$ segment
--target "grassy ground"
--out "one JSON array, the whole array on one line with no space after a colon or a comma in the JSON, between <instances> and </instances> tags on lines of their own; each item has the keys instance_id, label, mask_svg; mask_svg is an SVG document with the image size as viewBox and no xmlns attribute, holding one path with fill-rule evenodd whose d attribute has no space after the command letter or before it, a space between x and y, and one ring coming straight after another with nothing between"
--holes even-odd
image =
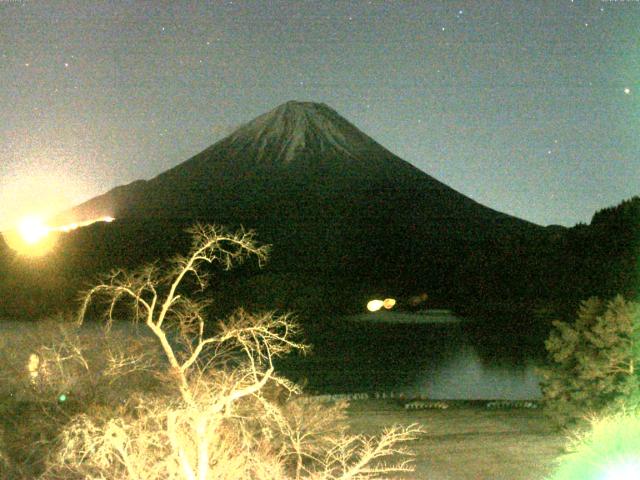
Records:
<instances>
[{"instance_id":1,"label":"grassy ground","mask_svg":"<svg viewBox=\"0 0 640 480\"><path fill-rule=\"evenodd\" d=\"M515 409L509 410L488 410L479 406L452 407L446 410L429 410L407 411L397 402L380 400L353 401L349 407L350 425L355 433L374 434L384 427L397 423L404 424L416 422L421 424L426 433L410 445L416 456L416 471L405 478L432 480L541 480L551 473L556 458L563 453L565 437L553 429L540 410Z\"/></svg>"}]
</instances>

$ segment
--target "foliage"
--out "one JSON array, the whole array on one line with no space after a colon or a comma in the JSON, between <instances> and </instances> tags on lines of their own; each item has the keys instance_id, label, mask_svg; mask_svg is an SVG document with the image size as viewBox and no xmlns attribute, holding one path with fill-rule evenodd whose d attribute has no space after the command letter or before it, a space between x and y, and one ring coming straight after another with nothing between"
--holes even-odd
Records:
<instances>
[{"instance_id":1,"label":"foliage","mask_svg":"<svg viewBox=\"0 0 640 480\"><path fill-rule=\"evenodd\" d=\"M160 358L158 349L150 336L144 336L130 328L123 329L119 324L108 335L96 324L79 325L69 317L60 316L36 322L0 322L0 351L0 448L3 458L0 478L36 478L43 468L43 463L52 442L74 415L84 412L114 408L133 391L161 392L164 388L164 381L149 373L157 370Z\"/></svg>"},{"instance_id":2,"label":"foliage","mask_svg":"<svg viewBox=\"0 0 640 480\"><path fill-rule=\"evenodd\" d=\"M268 250L256 244L252 231L228 232L218 227L197 225L192 231L194 242L188 256L175 259L166 270L151 265L134 272L115 271L86 293L80 315L82 322L91 303L100 298L106 300L107 327L111 325L122 301L132 306L135 320L147 327L159 345L168 366L163 376L167 389L163 392L137 392L115 407L83 413L74 417L66 426L49 461L44 478L53 479L95 478L143 479L345 479L384 478L392 473L411 471L408 453L400 444L414 438L421 430L416 426L390 428L376 438L348 434L344 425L344 404L328 406L300 395L299 387L275 373L273 358L306 347L295 339L299 329L291 317L266 313L255 316L241 310L219 324L212 336L205 336L205 301L188 297L185 292L188 284L204 290L209 280L203 266L216 262L227 269L252 255L264 261ZM394 463L385 463L397 455L404 457ZM133 358L128 364L134 369L140 364Z\"/></svg>"},{"instance_id":3,"label":"foliage","mask_svg":"<svg viewBox=\"0 0 640 480\"><path fill-rule=\"evenodd\" d=\"M557 321L552 323L554 327L545 345L549 354L550 365L540 370L543 376L542 387L546 407L545 412L560 425L572 423L589 414L623 403L637 401L639 392L638 363L640 359L640 305L625 300L620 294L609 302L594 297L582 303L578 311L578 317L574 324Z\"/></svg>"},{"instance_id":4,"label":"foliage","mask_svg":"<svg viewBox=\"0 0 640 480\"><path fill-rule=\"evenodd\" d=\"M640 412L636 409L590 419L590 429L585 431L574 433L571 439L569 449L570 453L560 458L558 468L548 480L574 480L627 479L636 478L640 469Z\"/></svg>"}]
</instances>

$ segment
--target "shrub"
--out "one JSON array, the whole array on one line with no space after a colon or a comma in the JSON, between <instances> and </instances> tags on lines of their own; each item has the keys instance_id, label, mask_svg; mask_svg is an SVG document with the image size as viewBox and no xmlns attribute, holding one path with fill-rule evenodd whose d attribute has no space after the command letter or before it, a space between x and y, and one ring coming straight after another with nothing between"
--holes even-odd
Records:
<instances>
[{"instance_id":1,"label":"shrub","mask_svg":"<svg viewBox=\"0 0 640 480\"><path fill-rule=\"evenodd\" d=\"M557 321L552 323L554 327L545 345L549 355L550 365L540 370L544 379L541 383L545 404L545 412L560 425L569 425L592 413L602 412L606 409L636 402L639 394L638 363L640 359L640 310L638 304L627 301L621 296L616 296L612 301L605 302L595 297L583 302L579 308L577 320L573 324Z\"/></svg>"},{"instance_id":2,"label":"shrub","mask_svg":"<svg viewBox=\"0 0 640 480\"><path fill-rule=\"evenodd\" d=\"M158 349L150 336L139 335L130 328L118 328L108 333L97 325L79 325L70 317L60 316L36 322L2 322L0 341L0 461L0 478L35 478L43 471L45 459L55 438L76 414L101 410L114 410L135 391L159 392L164 388L163 381L148 374L156 369L161 359ZM133 363L124 360L135 359L135 369Z\"/></svg>"},{"instance_id":3,"label":"shrub","mask_svg":"<svg viewBox=\"0 0 640 480\"><path fill-rule=\"evenodd\" d=\"M569 448L570 453L560 458L558 468L549 480L597 480L632 479L637 478L640 471L640 412L636 409L594 418L590 421L590 428L583 432L576 433L572 436Z\"/></svg>"}]
</instances>

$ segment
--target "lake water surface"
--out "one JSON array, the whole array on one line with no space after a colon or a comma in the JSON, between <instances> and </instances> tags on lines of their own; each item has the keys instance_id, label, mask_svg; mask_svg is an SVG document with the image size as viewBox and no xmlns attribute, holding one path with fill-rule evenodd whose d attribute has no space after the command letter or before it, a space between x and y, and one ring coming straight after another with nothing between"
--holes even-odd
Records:
<instances>
[{"instance_id":1,"label":"lake water surface","mask_svg":"<svg viewBox=\"0 0 640 480\"><path fill-rule=\"evenodd\" d=\"M321 322L322 330L316 331L309 339L314 348L309 356L288 359L278 365L279 371L297 381L306 380L308 391L318 393L390 393L444 399L474 400L505 399L513 400L538 399L541 395L535 368L543 362L542 350L522 341L527 335L516 338L509 335L488 335L480 328L475 328L471 322L439 320L431 323L422 318L408 316L392 318L400 322L368 322L373 317L359 318L350 317ZM22 338L34 328L33 324L21 322L3 322L1 340ZM130 324L114 326L127 330ZM89 330L98 325L86 325Z\"/></svg>"},{"instance_id":2,"label":"lake water surface","mask_svg":"<svg viewBox=\"0 0 640 480\"><path fill-rule=\"evenodd\" d=\"M472 328L469 322L417 322L408 321L394 324L382 322L364 322L352 317L333 323L329 329L313 339L314 353L308 357L285 363L284 371L295 379L306 379L309 390L321 393L392 392L409 396L425 396L435 399L479 400L494 399L522 400L540 398L541 394L535 369L543 360L542 349L522 341L527 337L511 338L507 335L485 335L480 328Z\"/></svg>"}]
</instances>

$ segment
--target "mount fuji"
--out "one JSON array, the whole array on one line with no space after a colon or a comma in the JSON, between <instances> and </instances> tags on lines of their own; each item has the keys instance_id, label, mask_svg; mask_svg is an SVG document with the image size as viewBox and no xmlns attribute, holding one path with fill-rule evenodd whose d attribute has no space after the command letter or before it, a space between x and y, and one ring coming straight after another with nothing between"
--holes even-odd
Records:
<instances>
[{"instance_id":1,"label":"mount fuji","mask_svg":"<svg viewBox=\"0 0 640 480\"><path fill-rule=\"evenodd\" d=\"M386 217L377 217L377 222L385 224L398 217L415 220L416 224L427 221L431 223L454 222L531 227L529 223L489 209L453 190L390 152L324 104L290 101L258 117L190 159L148 181L138 181L116 188L73 209L73 216L81 220L103 215L112 215L118 218L142 217L228 219L235 223L276 217L286 223L286 217L300 217L311 204L341 204L347 215L371 217L371 213L387 213Z\"/></svg>"},{"instance_id":2,"label":"mount fuji","mask_svg":"<svg viewBox=\"0 0 640 480\"><path fill-rule=\"evenodd\" d=\"M434 298L453 299L528 295L536 286L530 281L541 255L536 246L547 237L547 229L484 206L458 192L390 152L325 104L289 101L239 127L236 131L189 159L151 179L119 186L74 208L59 218L60 224L111 215L117 219L112 224L91 226L66 235L45 267L76 282L79 278L115 267L132 267L146 261L166 258L187 246L183 229L197 221L256 229L259 240L273 246L267 274L303 275L307 282L329 283L340 277L348 284L410 294L426 291Z\"/></svg>"}]
</instances>

